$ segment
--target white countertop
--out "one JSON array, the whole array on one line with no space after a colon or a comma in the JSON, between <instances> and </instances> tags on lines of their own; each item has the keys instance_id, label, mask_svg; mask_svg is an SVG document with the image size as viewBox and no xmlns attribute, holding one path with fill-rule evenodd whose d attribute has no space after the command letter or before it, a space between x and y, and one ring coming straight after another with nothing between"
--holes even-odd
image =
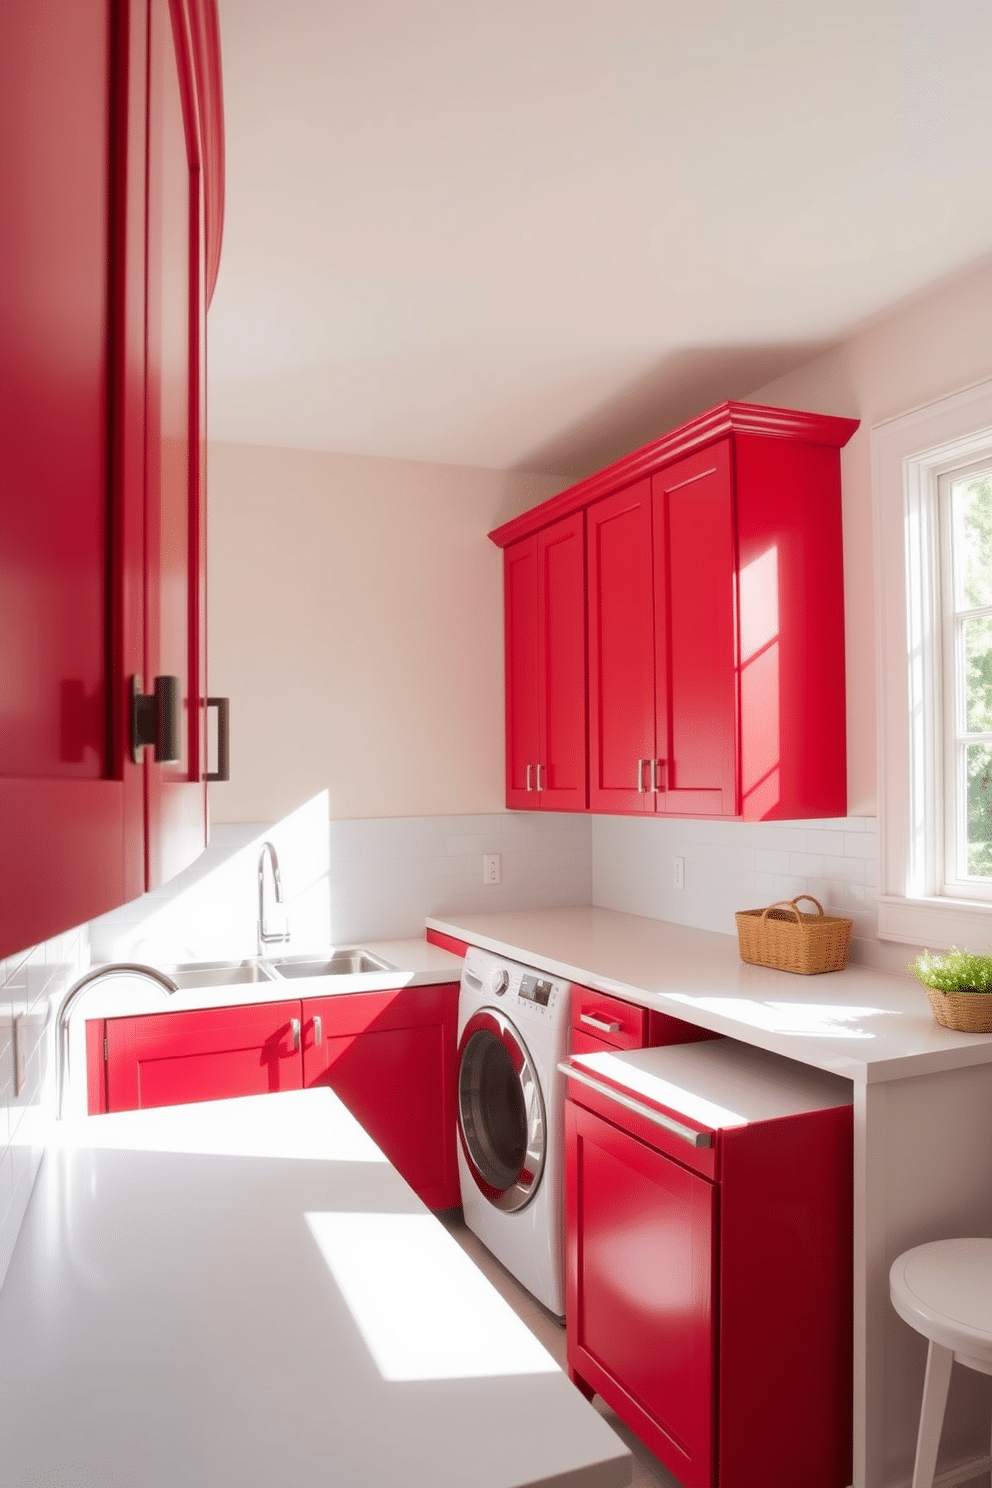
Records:
<instances>
[{"instance_id":1,"label":"white countertop","mask_svg":"<svg viewBox=\"0 0 992 1488\"><path fill-rule=\"evenodd\" d=\"M319 1089L83 1119L56 1125L0 1297L0 1434L3 1487L146 1488L440 1488L610 1488L630 1482L630 1457L623 1445L390 1165L330 1089Z\"/></svg>"},{"instance_id":2,"label":"white countertop","mask_svg":"<svg viewBox=\"0 0 992 1488\"><path fill-rule=\"evenodd\" d=\"M530 965L742 1041L842 1075L858 1083L871 1083L992 1062L992 1035L968 1035L943 1029L935 1023L922 985L909 975L897 976L853 965L840 972L803 976L754 966L740 961L736 937L594 907L430 916L428 926Z\"/></svg>"}]
</instances>

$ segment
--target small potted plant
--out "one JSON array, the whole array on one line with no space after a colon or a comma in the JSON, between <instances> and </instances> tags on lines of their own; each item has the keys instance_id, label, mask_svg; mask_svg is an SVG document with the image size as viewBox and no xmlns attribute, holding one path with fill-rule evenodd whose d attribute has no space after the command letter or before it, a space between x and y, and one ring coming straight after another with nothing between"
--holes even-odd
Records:
<instances>
[{"instance_id":1,"label":"small potted plant","mask_svg":"<svg viewBox=\"0 0 992 1488\"><path fill-rule=\"evenodd\" d=\"M992 957L952 947L946 955L936 955L925 949L909 967L926 987L928 999L936 1019L940 1025L957 1031L982 1033L992 1032Z\"/></svg>"}]
</instances>

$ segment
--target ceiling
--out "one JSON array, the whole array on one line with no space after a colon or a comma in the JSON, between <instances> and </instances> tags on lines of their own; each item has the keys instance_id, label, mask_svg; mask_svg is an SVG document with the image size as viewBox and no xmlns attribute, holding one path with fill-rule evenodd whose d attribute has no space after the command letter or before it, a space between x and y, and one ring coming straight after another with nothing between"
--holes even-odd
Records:
<instances>
[{"instance_id":1,"label":"ceiling","mask_svg":"<svg viewBox=\"0 0 992 1488\"><path fill-rule=\"evenodd\" d=\"M579 476L721 398L745 396L898 302L992 253L992 5L982 0L551 0L219 0L226 108L227 202L221 270L209 319L211 438Z\"/></svg>"}]
</instances>

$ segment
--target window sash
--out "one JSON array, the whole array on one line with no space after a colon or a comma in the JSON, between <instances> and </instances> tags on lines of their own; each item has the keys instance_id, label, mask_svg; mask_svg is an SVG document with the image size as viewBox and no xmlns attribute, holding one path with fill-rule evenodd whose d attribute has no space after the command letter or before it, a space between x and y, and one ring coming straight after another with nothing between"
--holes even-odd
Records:
<instances>
[{"instance_id":1,"label":"window sash","mask_svg":"<svg viewBox=\"0 0 992 1488\"><path fill-rule=\"evenodd\" d=\"M992 604L977 606L967 604L959 570L963 561L961 524L954 521L953 489L977 478L992 476L992 451L987 457L933 471L940 546L940 657L944 684L935 695L942 700L942 728L933 727L934 749L940 749L943 757L943 871L937 891L950 896L992 901L992 876L976 875L968 872L969 821L968 778L968 750L975 745L992 745L992 731L968 730L966 630L969 621L992 617Z\"/></svg>"}]
</instances>

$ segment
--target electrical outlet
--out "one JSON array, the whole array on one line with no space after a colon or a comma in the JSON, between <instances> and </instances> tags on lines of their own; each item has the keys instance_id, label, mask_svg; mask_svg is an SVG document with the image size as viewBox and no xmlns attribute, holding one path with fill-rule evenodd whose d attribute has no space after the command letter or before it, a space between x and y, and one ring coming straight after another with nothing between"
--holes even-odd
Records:
<instances>
[{"instance_id":1,"label":"electrical outlet","mask_svg":"<svg viewBox=\"0 0 992 1488\"><path fill-rule=\"evenodd\" d=\"M501 856L498 852L483 855L483 873L484 883L488 885L495 885L501 883Z\"/></svg>"},{"instance_id":2,"label":"electrical outlet","mask_svg":"<svg viewBox=\"0 0 992 1488\"><path fill-rule=\"evenodd\" d=\"M685 886L685 859L681 856L675 856L673 860L673 884L676 889L683 890Z\"/></svg>"}]
</instances>

